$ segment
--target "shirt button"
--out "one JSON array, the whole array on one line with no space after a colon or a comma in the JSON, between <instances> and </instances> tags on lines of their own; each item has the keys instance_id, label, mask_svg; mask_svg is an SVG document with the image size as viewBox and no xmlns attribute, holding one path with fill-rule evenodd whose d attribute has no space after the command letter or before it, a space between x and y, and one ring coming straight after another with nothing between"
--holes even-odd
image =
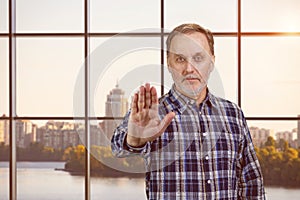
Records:
<instances>
[{"instance_id":1,"label":"shirt button","mask_svg":"<svg viewBox=\"0 0 300 200\"><path fill-rule=\"evenodd\" d=\"M207 180L207 184L210 184L211 182L211 180Z\"/></svg>"},{"instance_id":2,"label":"shirt button","mask_svg":"<svg viewBox=\"0 0 300 200\"><path fill-rule=\"evenodd\" d=\"M207 137L207 133L205 131L202 135L205 137L206 135Z\"/></svg>"},{"instance_id":3,"label":"shirt button","mask_svg":"<svg viewBox=\"0 0 300 200\"><path fill-rule=\"evenodd\" d=\"M205 156L205 160L208 160L210 158L207 156Z\"/></svg>"},{"instance_id":4,"label":"shirt button","mask_svg":"<svg viewBox=\"0 0 300 200\"><path fill-rule=\"evenodd\" d=\"M201 110L200 112L199 110L199 114L202 114Z\"/></svg>"}]
</instances>

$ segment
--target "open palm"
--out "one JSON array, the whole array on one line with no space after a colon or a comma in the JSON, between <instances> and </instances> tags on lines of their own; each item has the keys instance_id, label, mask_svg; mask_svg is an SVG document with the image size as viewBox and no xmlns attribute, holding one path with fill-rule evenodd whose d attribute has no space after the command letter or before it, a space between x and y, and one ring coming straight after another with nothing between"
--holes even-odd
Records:
<instances>
[{"instance_id":1,"label":"open palm","mask_svg":"<svg viewBox=\"0 0 300 200\"><path fill-rule=\"evenodd\" d=\"M128 127L127 143L134 147L138 147L143 146L146 142L155 140L158 137L163 133L174 117L176 115L172 112L168 113L162 121L158 114L158 99L156 89L153 87L150 88L150 84L148 83L140 87L139 92L135 93L132 99L131 108L131 113L129 118Z\"/></svg>"}]
</instances>

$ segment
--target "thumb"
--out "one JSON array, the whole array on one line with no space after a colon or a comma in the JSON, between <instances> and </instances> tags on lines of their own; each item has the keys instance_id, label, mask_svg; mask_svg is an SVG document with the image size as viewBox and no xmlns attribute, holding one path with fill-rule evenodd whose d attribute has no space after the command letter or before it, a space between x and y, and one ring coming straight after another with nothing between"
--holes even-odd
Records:
<instances>
[{"instance_id":1,"label":"thumb","mask_svg":"<svg viewBox=\"0 0 300 200\"><path fill-rule=\"evenodd\" d=\"M159 125L158 129L161 131L159 131L160 135L161 135L169 125L174 117L175 117L175 113L173 112L171 112L167 114L163 119Z\"/></svg>"},{"instance_id":2,"label":"thumb","mask_svg":"<svg viewBox=\"0 0 300 200\"><path fill-rule=\"evenodd\" d=\"M171 112L167 114L160 123L156 129L159 130L156 134L151 137L150 138L151 141L155 140L157 138L162 135L165 130L169 125L174 117L175 117L175 113L173 112Z\"/></svg>"}]
</instances>

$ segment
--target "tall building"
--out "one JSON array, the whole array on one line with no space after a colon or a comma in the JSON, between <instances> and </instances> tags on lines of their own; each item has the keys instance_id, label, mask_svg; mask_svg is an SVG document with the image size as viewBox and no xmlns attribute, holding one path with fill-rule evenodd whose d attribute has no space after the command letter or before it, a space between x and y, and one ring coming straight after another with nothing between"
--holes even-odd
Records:
<instances>
[{"instance_id":1,"label":"tall building","mask_svg":"<svg viewBox=\"0 0 300 200\"><path fill-rule=\"evenodd\" d=\"M119 86L117 82L115 89L114 87L107 96L107 99L105 105L105 115L108 117L123 117L127 111L128 107L128 103L127 100L124 95L124 92L121 88L120 90Z\"/></svg>"},{"instance_id":2,"label":"tall building","mask_svg":"<svg viewBox=\"0 0 300 200\"><path fill-rule=\"evenodd\" d=\"M117 83L115 88L113 88L107 96L107 99L105 105L105 113L106 117L114 117L112 118L119 117L123 117L126 113L128 109L128 104L127 100L124 95L124 90L120 89L118 83ZM120 119L113 119L109 120L105 120L104 123L103 131L107 141L102 141L101 144L108 142L113 134L114 130L121 121Z\"/></svg>"},{"instance_id":3,"label":"tall building","mask_svg":"<svg viewBox=\"0 0 300 200\"><path fill-rule=\"evenodd\" d=\"M7 120L0 120L0 143L4 143L2 144L7 145L9 144L9 121ZM5 115L2 116L5 117Z\"/></svg>"},{"instance_id":4,"label":"tall building","mask_svg":"<svg viewBox=\"0 0 300 200\"><path fill-rule=\"evenodd\" d=\"M289 143L290 146L294 148L296 147L295 143L296 139L296 131L295 133L292 129L292 131L287 131L277 132L276 134L276 138L277 142L281 139L282 139Z\"/></svg>"},{"instance_id":5,"label":"tall building","mask_svg":"<svg viewBox=\"0 0 300 200\"><path fill-rule=\"evenodd\" d=\"M35 129L37 128L31 121L27 120L17 120L16 123L16 138L17 146L19 147L26 148L31 142L35 142L36 140L36 131Z\"/></svg>"},{"instance_id":6,"label":"tall building","mask_svg":"<svg viewBox=\"0 0 300 200\"><path fill-rule=\"evenodd\" d=\"M250 127L249 129L250 131L253 142L253 143L255 146L260 147L266 142L268 137L270 136L274 138L275 140L275 135L273 130L261 128L255 127Z\"/></svg>"},{"instance_id":7,"label":"tall building","mask_svg":"<svg viewBox=\"0 0 300 200\"><path fill-rule=\"evenodd\" d=\"M43 145L47 147L51 147L55 149L64 149L70 146L76 146L81 143L80 142L79 134L78 130L80 126L80 124L75 124L66 122L62 122L48 121L43 127L39 128L39 135L38 139Z\"/></svg>"}]
</instances>

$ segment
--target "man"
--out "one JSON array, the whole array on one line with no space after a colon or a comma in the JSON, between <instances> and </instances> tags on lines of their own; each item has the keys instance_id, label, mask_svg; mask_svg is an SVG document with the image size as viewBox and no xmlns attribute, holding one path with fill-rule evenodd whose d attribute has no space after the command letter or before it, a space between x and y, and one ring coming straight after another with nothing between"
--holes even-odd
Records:
<instances>
[{"instance_id":1,"label":"man","mask_svg":"<svg viewBox=\"0 0 300 200\"><path fill-rule=\"evenodd\" d=\"M214 41L211 32L196 24L182 24L174 29L169 35L167 41L167 58L168 68L174 81L174 85L170 91L158 100L156 90L148 84L141 86L138 92L133 96L130 110L121 124L116 130L112 138L112 152L119 157L134 155L141 155L145 160L147 169L146 178L146 191L148 199L265 199L261 170L257 159L246 122L242 112L235 104L211 94L206 86L210 73L213 69L215 60L214 51Z\"/></svg>"}]
</instances>

